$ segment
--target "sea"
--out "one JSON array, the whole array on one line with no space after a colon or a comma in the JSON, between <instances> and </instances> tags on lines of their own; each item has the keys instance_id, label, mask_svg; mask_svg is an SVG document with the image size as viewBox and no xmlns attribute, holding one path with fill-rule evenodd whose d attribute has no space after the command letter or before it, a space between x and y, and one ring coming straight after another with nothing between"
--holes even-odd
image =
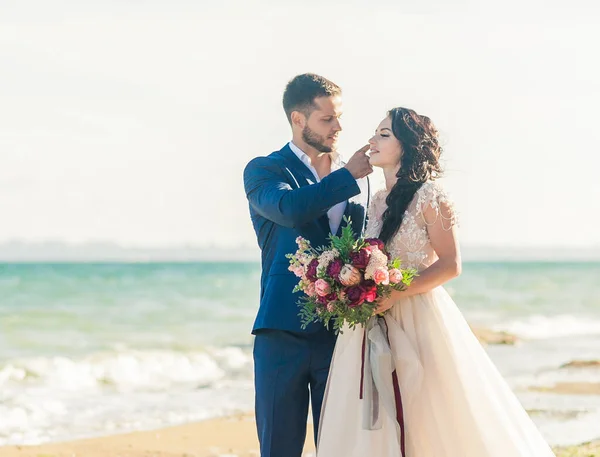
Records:
<instances>
[{"instance_id":1,"label":"sea","mask_svg":"<svg viewBox=\"0 0 600 457\"><path fill-rule=\"evenodd\" d=\"M252 410L254 401L251 327L258 307L260 266L257 262L195 262L183 263L0 263L0 445L44 443L157 428ZM556 394L543 389L559 383L600 386L600 367L564 368L571 361L600 361L600 262L465 262L462 275L445 286L471 326L512 333L520 339L516 345L486 345L488 353L550 444L573 444L600 437L600 392Z\"/></svg>"}]
</instances>

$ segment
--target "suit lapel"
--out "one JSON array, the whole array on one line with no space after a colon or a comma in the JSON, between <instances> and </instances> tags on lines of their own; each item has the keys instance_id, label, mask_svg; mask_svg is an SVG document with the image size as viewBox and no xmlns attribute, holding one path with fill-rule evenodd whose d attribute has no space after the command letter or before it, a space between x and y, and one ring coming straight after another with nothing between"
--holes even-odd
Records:
<instances>
[{"instance_id":1,"label":"suit lapel","mask_svg":"<svg viewBox=\"0 0 600 457\"><path fill-rule=\"evenodd\" d=\"M303 176L304 180L298 182L301 187L305 185L313 184L316 182L314 176L310 170L306 166L294 153L287 144L279 153L285 158L288 165L291 171L296 175Z\"/></svg>"},{"instance_id":2,"label":"suit lapel","mask_svg":"<svg viewBox=\"0 0 600 457\"><path fill-rule=\"evenodd\" d=\"M347 226L346 225L345 218L350 218L352 221L354 227L353 207L353 205L349 202L351 201L347 201L346 204L344 215L341 222L340 223L336 236L341 236L343 227Z\"/></svg>"},{"instance_id":3,"label":"suit lapel","mask_svg":"<svg viewBox=\"0 0 600 457\"><path fill-rule=\"evenodd\" d=\"M326 212L324 215L318 218L318 222L320 226L326 235L327 239L329 237L331 230L329 223L329 218Z\"/></svg>"},{"instance_id":4,"label":"suit lapel","mask_svg":"<svg viewBox=\"0 0 600 457\"><path fill-rule=\"evenodd\" d=\"M296 180L299 186L302 187L316 183L315 177L312 173L290 148L288 143L283 149L280 150L280 154L284 157L291 173L300 177L300 178ZM318 218L316 221L327 237L330 232L329 220L326 212L324 215Z\"/></svg>"},{"instance_id":5,"label":"suit lapel","mask_svg":"<svg viewBox=\"0 0 600 457\"><path fill-rule=\"evenodd\" d=\"M347 201L347 205L345 211L344 216L350 218L354 234L358 237L362 236L364 228L366 215L369 202L370 185L368 178L358 179L357 183L362 191L354 197ZM337 236L340 236L342 228L346 225L343 219L338 230Z\"/></svg>"},{"instance_id":6,"label":"suit lapel","mask_svg":"<svg viewBox=\"0 0 600 457\"><path fill-rule=\"evenodd\" d=\"M358 210L362 209L362 206L359 201L354 201L355 199L359 200L361 198L361 194L358 194L357 196L349 200L347 200L343 218L337 231L336 236L341 236L343 227L347 225L344 220L346 218L350 218L354 234L358 237L362 236L362 226L363 218ZM363 180L356 181L361 189L361 193L364 191L361 184ZM342 162L342 166L346 166L344 162Z\"/></svg>"}]
</instances>

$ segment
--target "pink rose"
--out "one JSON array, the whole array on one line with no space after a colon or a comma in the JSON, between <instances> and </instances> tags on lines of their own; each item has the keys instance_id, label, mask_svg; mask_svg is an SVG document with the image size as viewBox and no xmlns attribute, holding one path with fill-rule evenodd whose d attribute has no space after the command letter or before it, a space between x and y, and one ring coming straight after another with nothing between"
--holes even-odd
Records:
<instances>
[{"instance_id":1,"label":"pink rose","mask_svg":"<svg viewBox=\"0 0 600 457\"><path fill-rule=\"evenodd\" d=\"M351 264L355 267L361 269L365 269L368 264L370 256L370 252L366 249L361 249L360 251L351 253L350 256Z\"/></svg>"},{"instance_id":2,"label":"pink rose","mask_svg":"<svg viewBox=\"0 0 600 457\"><path fill-rule=\"evenodd\" d=\"M344 264L343 263L341 259L336 259L332 262L331 262L327 268L326 272L328 276L335 279L339 279L339 275Z\"/></svg>"},{"instance_id":3,"label":"pink rose","mask_svg":"<svg viewBox=\"0 0 600 457\"><path fill-rule=\"evenodd\" d=\"M328 312L333 313L334 309L334 302L329 302L326 307L326 308Z\"/></svg>"},{"instance_id":4,"label":"pink rose","mask_svg":"<svg viewBox=\"0 0 600 457\"><path fill-rule=\"evenodd\" d=\"M331 289L330 285L326 281L322 279L318 279L315 284L315 286L316 294L320 296L321 297L327 296L331 291Z\"/></svg>"},{"instance_id":5,"label":"pink rose","mask_svg":"<svg viewBox=\"0 0 600 457\"><path fill-rule=\"evenodd\" d=\"M360 283L362 278L360 271L356 268L349 264L345 264L342 268L340 272L339 277L341 283L346 286L352 286L356 285Z\"/></svg>"},{"instance_id":6,"label":"pink rose","mask_svg":"<svg viewBox=\"0 0 600 457\"><path fill-rule=\"evenodd\" d=\"M313 259L308 265L306 273L307 278L311 280L312 281L316 281L317 277L317 273L318 263L319 265L318 259Z\"/></svg>"},{"instance_id":7,"label":"pink rose","mask_svg":"<svg viewBox=\"0 0 600 457\"><path fill-rule=\"evenodd\" d=\"M389 273L387 269L383 268L378 268L374 271L373 275L373 279L377 285L378 284L389 285L390 280L389 279Z\"/></svg>"},{"instance_id":8,"label":"pink rose","mask_svg":"<svg viewBox=\"0 0 600 457\"><path fill-rule=\"evenodd\" d=\"M306 286L305 291L306 295L308 295L309 297L313 297L317 294L316 293L315 283L311 282Z\"/></svg>"},{"instance_id":9,"label":"pink rose","mask_svg":"<svg viewBox=\"0 0 600 457\"><path fill-rule=\"evenodd\" d=\"M401 282L403 278L402 272L398 269L393 269L389 270L389 282L393 284L397 284Z\"/></svg>"}]
</instances>

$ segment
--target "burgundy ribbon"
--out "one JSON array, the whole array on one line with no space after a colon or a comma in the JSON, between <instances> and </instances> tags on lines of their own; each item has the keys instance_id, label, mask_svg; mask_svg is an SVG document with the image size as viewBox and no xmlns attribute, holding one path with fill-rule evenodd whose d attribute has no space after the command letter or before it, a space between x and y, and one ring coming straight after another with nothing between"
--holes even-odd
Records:
<instances>
[{"instance_id":1,"label":"burgundy ribbon","mask_svg":"<svg viewBox=\"0 0 600 457\"><path fill-rule=\"evenodd\" d=\"M365 361L366 339L366 327L363 333L362 343L361 356L361 366L360 387L360 393L359 397L362 401L363 397L364 387L364 369Z\"/></svg>"}]
</instances>

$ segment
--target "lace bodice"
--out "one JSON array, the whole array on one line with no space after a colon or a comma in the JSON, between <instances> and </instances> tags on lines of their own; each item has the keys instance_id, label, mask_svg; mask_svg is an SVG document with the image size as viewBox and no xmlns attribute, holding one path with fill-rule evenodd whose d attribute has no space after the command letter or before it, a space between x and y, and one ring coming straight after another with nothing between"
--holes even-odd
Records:
<instances>
[{"instance_id":1,"label":"lace bodice","mask_svg":"<svg viewBox=\"0 0 600 457\"><path fill-rule=\"evenodd\" d=\"M419 188L405 213L400 227L398 231L387 245L388 250L392 256L401 258L403 267L414 268L421 271L433 263L437 258L431 244L427 228L439 222L444 230L450 230L457 222L454 206L440 184L429 180ZM368 210L368 222L365 237L379 237L383 224L382 215L387 208L386 199L389 193L387 190L383 189L374 194ZM427 211L429 207L433 211Z\"/></svg>"}]
</instances>

